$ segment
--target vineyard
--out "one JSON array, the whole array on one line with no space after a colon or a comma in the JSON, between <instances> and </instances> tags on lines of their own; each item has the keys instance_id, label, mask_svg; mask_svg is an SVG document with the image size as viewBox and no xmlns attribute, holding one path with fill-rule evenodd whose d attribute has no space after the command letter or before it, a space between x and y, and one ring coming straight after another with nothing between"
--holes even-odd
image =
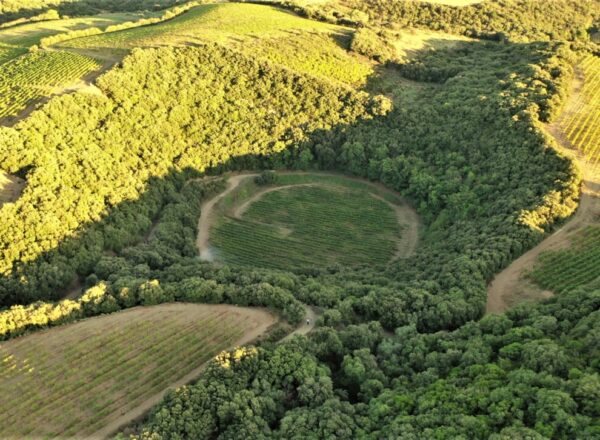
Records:
<instances>
[{"instance_id":1,"label":"vineyard","mask_svg":"<svg viewBox=\"0 0 600 440\"><path fill-rule=\"evenodd\" d=\"M539 286L557 293L562 293L587 284L600 277L600 226L589 226L577 234L573 239L573 244L569 249L549 252L541 255L530 276Z\"/></svg>"},{"instance_id":2,"label":"vineyard","mask_svg":"<svg viewBox=\"0 0 600 440\"><path fill-rule=\"evenodd\" d=\"M52 93L56 88L67 85L90 72L100 68L100 63L92 58L85 56L64 51L56 52L39 51L18 58L5 64L0 72L0 118L15 115L27 107L30 102Z\"/></svg>"},{"instance_id":3,"label":"vineyard","mask_svg":"<svg viewBox=\"0 0 600 440\"><path fill-rule=\"evenodd\" d=\"M563 131L573 146L583 153L593 166L597 166L600 160L600 104L600 61L600 57L590 55L581 63L580 67L585 77L584 83L578 99L571 110L565 113L565 115L559 122Z\"/></svg>"},{"instance_id":4,"label":"vineyard","mask_svg":"<svg viewBox=\"0 0 600 440\"><path fill-rule=\"evenodd\" d=\"M233 203L234 195L225 199L221 204L230 205L211 233L211 243L218 258L230 263L282 269L292 267L299 268L334 264L355 265L363 263L376 264L385 264L395 255L400 239L399 219L394 209L395 203L400 203L397 199L392 202L374 193L370 187L353 181L334 177L283 175L278 185Z\"/></svg>"},{"instance_id":5,"label":"vineyard","mask_svg":"<svg viewBox=\"0 0 600 440\"><path fill-rule=\"evenodd\" d=\"M281 64L298 71L333 79L353 85L362 85L373 71L370 64L351 55L340 45L341 41L348 43L352 32L346 28L304 19L276 8L250 4L212 4L199 6L169 21L159 24L75 39L60 43L61 47L82 48L89 50L128 49L158 45L211 42L217 42L273 62Z\"/></svg>"},{"instance_id":6,"label":"vineyard","mask_svg":"<svg viewBox=\"0 0 600 440\"><path fill-rule=\"evenodd\" d=\"M223 349L236 344L244 335L263 332L275 319L266 312L225 306L212 306L185 304L171 304L161 306L138 308L102 317L89 319L78 323L15 339L0 345L0 392L3 397L0 403L0 430L3 438L79 438L92 434L197 368Z\"/></svg>"},{"instance_id":7,"label":"vineyard","mask_svg":"<svg viewBox=\"0 0 600 440\"><path fill-rule=\"evenodd\" d=\"M17 47L0 43L0 65L1 65L17 57L25 52L26 50L22 48Z\"/></svg>"}]
</instances>

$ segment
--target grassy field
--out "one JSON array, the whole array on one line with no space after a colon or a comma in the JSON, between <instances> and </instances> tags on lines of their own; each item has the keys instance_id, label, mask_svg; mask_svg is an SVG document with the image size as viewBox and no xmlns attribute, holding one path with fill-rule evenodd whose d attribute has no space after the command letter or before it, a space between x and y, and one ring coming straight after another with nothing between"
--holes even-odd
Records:
<instances>
[{"instance_id":1,"label":"grassy field","mask_svg":"<svg viewBox=\"0 0 600 440\"><path fill-rule=\"evenodd\" d=\"M220 207L222 215L211 232L210 240L217 258L232 263L274 268L294 268L318 266L336 263L354 265L362 263L383 264L390 260L395 254L401 234L401 228L393 206L402 202L389 193L380 193L368 184L339 177L330 177L314 175L280 175L280 179L276 186L265 189L246 187L224 199Z\"/></svg>"},{"instance_id":2,"label":"grassy field","mask_svg":"<svg viewBox=\"0 0 600 440\"><path fill-rule=\"evenodd\" d=\"M241 51L281 64L298 71L332 79L354 85L363 85L372 70L371 64L351 55L345 50L352 32L345 28L305 19L283 10L268 6L249 4L213 4L199 6L169 21L160 24L76 39L61 43L62 47L101 51L114 50L129 50L135 47L143 47L161 45L196 44L215 42L227 45Z\"/></svg>"},{"instance_id":3,"label":"grassy field","mask_svg":"<svg viewBox=\"0 0 600 440\"><path fill-rule=\"evenodd\" d=\"M578 99L573 108L566 112L559 122L561 128L564 133L572 145L586 156L586 158L593 166L597 166L600 160L600 57L590 55L583 61L579 67L584 74L585 80L583 85L579 93Z\"/></svg>"},{"instance_id":4,"label":"grassy field","mask_svg":"<svg viewBox=\"0 0 600 440\"><path fill-rule=\"evenodd\" d=\"M53 93L57 89L65 86L91 72L100 68L101 64L93 58L64 51L51 52L39 51L16 59L5 64L0 72L0 118L17 115L21 111L25 109L30 102Z\"/></svg>"},{"instance_id":5,"label":"grassy field","mask_svg":"<svg viewBox=\"0 0 600 440\"><path fill-rule=\"evenodd\" d=\"M600 226L589 226L578 233L572 241L572 246L568 249L544 253L540 257L530 276L539 286L557 293L564 292L589 283L600 277Z\"/></svg>"},{"instance_id":6,"label":"grassy field","mask_svg":"<svg viewBox=\"0 0 600 440\"><path fill-rule=\"evenodd\" d=\"M0 402L0 430L2 438L82 438L99 430L197 368L222 350L236 344L242 336L266 328L276 320L265 311L223 306L212 306L189 304L168 304L159 306L132 309L122 312L86 320L8 341L0 345L0 393L3 397Z\"/></svg>"}]
</instances>

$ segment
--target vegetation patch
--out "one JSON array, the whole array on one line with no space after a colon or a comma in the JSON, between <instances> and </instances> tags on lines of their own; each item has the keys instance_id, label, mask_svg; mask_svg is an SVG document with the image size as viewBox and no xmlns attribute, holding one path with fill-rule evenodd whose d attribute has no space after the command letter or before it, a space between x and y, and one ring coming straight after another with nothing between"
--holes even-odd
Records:
<instances>
[{"instance_id":1,"label":"vegetation patch","mask_svg":"<svg viewBox=\"0 0 600 440\"><path fill-rule=\"evenodd\" d=\"M0 406L0 429L3 438L81 438L95 433L123 414L141 404L199 367L225 348L253 339L276 321L268 312L227 306L213 306L189 304L168 304L160 306L137 308L103 317L94 318L5 342L0 345L0 392L3 396Z\"/></svg>"},{"instance_id":2,"label":"vegetation patch","mask_svg":"<svg viewBox=\"0 0 600 440\"><path fill-rule=\"evenodd\" d=\"M384 264L397 255L403 229L407 227L403 212L397 213L403 203L399 197L363 182L337 177L327 177L323 175L279 174L277 183L265 189L250 188L248 184L241 190L226 197L221 204L221 216L210 235L213 250L218 259L230 263L282 269L328 266L338 263L349 266L360 264Z\"/></svg>"}]
</instances>

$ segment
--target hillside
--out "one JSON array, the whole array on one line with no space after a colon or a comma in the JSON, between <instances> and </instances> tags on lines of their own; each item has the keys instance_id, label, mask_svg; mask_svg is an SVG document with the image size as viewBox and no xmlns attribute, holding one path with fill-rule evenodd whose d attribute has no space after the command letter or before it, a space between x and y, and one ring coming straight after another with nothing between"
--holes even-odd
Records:
<instances>
[{"instance_id":1,"label":"hillside","mask_svg":"<svg viewBox=\"0 0 600 440\"><path fill-rule=\"evenodd\" d=\"M589 174L573 153L595 158L597 45L590 39L600 17L598 1L499 0L452 6L438 2L365 0L233 2L62 0L2 4L1 21L24 19L0 30L17 49L0 67L0 104L11 109L13 119L0 128L0 167L6 180L0 214L0 344L6 368L0 381L7 399L0 420L0 438L38 435L53 438L89 435L136 439L240 438L313 439L591 439L600 437L600 412L600 287L595 273L597 221L588 211ZM263 307L282 322L256 345L233 348L234 341L253 333L240 317L222 316L208 305ZM37 368L41 379L58 375L69 395L41 399L28 368ZM517 273L516 285L495 297L492 281ZM127 352L144 342L150 361L129 365ZM557 255L540 252L567 231L572 238ZM94 365L115 375L105 387L93 377ZM105 332L86 339L84 328L106 321ZM153 311L174 309L188 318L172 321ZM518 291L521 280L553 293ZM118 423L120 409L138 415ZM208 334L219 334L219 342L206 346ZM34 21L54 9L60 17ZM55 347L44 356L41 346Z\"/></svg>"}]
</instances>

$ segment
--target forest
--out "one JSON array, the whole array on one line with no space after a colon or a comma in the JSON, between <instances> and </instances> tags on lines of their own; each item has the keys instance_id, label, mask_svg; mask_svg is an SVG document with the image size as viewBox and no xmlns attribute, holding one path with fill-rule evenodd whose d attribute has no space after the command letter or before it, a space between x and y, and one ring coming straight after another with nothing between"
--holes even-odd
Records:
<instances>
[{"instance_id":1,"label":"forest","mask_svg":"<svg viewBox=\"0 0 600 440\"><path fill-rule=\"evenodd\" d=\"M242 438L563 439L600 437L600 286L596 280L537 303L517 306L500 315L484 315L487 285L497 273L568 219L578 206L582 176L573 162L559 151L543 124L556 120L570 92L575 63L599 50L587 33L600 18L598 1L564 0L548 4L537 0L488 1L460 8L411 1L347 0L307 6L286 1L279 5L311 18L355 27L355 33L344 48L375 60L375 75L385 68L422 87L408 99L397 101L359 86L355 87L318 77L212 42L176 47L138 48L95 82L102 94L69 94L55 98L13 127L0 127L0 163L3 170L28 180L20 199L1 206L0 243L0 340L48 327L129 308L177 301L267 306L293 324L302 320L304 303L322 311L315 331L282 343L266 341L255 350L220 354L196 382L171 392L146 418L117 437L123 439ZM380 182L409 200L423 221L422 239L414 256L386 264L339 265L281 270L200 261L195 244L201 202L223 190L222 173L239 170L328 170ZM407 62L395 60L386 35L407 25L476 37L455 47L421 51ZM75 278L88 290L79 299L60 299ZM48 6L38 0L25 10L6 8L2 19Z\"/></svg>"}]
</instances>

